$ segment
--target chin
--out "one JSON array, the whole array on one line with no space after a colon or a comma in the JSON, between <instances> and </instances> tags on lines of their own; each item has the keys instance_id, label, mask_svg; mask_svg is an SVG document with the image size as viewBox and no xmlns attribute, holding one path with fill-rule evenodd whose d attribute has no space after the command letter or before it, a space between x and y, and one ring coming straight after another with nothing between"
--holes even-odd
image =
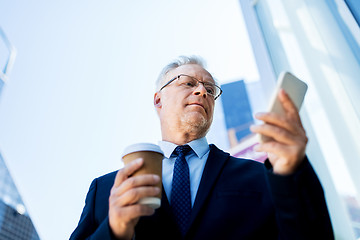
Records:
<instances>
[{"instance_id":1,"label":"chin","mask_svg":"<svg viewBox=\"0 0 360 240\"><path fill-rule=\"evenodd\" d=\"M211 122L208 121L203 115L199 114L191 114L191 116L189 116L189 115L184 118L183 119L184 126L186 126L187 127L189 132L198 132L201 134L206 133L208 130L210 126Z\"/></svg>"}]
</instances>

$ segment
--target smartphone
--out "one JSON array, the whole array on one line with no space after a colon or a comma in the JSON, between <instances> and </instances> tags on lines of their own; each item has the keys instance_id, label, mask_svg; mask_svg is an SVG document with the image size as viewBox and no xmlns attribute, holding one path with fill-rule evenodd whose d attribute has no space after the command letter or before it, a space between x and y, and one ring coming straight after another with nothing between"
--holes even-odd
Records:
<instances>
[{"instance_id":1,"label":"smartphone","mask_svg":"<svg viewBox=\"0 0 360 240\"><path fill-rule=\"evenodd\" d=\"M270 112L274 112L280 114L286 114L278 98L278 94L280 89L284 89L299 111L302 104L308 87L307 84L302 81L292 74L288 72L282 72L278 78L277 86L272 96L268 110ZM271 138L261 135L260 134L259 142L266 142L271 140Z\"/></svg>"}]
</instances>

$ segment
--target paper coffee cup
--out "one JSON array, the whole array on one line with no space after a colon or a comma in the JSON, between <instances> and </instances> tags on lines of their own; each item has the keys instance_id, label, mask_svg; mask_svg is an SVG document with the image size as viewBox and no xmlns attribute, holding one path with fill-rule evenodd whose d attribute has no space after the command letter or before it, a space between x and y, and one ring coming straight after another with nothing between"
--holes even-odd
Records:
<instances>
[{"instance_id":1,"label":"paper coffee cup","mask_svg":"<svg viewBox=\"0 0 360 240\"><path fill-rule=\"evenodd\" d=\"M151 143L138 143L129 146L125 149L123 154L122 159L125 165L136 159L141 158L144 160L143 166L137 171L132 175L135 176L145 174L155 174L160 177L160 181L156 186L162 189L162 162L164 155L162 151L159 146ZM155 209L161 207L161 190L158 195L154 197L148 197L140 199L139 203L147 205Z\"/></svg>"}]
</instances>

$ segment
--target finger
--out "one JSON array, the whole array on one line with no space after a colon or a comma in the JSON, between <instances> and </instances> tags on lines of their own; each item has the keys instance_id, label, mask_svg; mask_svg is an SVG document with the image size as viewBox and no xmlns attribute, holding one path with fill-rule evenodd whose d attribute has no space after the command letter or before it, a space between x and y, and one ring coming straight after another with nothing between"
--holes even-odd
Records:
<instances>
[{"instance_id":1,"label":"finger","mask_svg":"<svg viewBox=\"0 0 360 240\"><path fill-rule=\"evenodd\" d=\"M269 143L260 144L255 147L255 151L268 152L268 158L272 165L274 173L283 174L289 174L294 172L299 165L303 160L305 156L305 148L299 148L295 146L288 146L275 142L267 142Z\"/></svg>"},{"instance_id":2,"label":"finger","mask_svg":"<svg viewBox=\"0 0 360 240\"><path fill-rule=\"evenodd\" d=\"M125 192L133 188L136 188L142 186L150 186L158 184L160 180L160 178L158 175L154 174L145 174L143 175L135 176L128 178L124 181L120 185L119 187L114 187L114 193L111 193L118 196L119 196L123 194Z\"/></svg>"},{"instance_id":3,"label":"finger","mask_svg":"<svg viewBox=\"0 0 360 240\"><path fill-rule=\"evenodd\" d=\"M284 89L280 89L278 96L280 102L285 111L288 116L292 116L290 117L295 120L301 124L301 122L299 114L299 110L295 105L294 103Z\"/></svg>"},{"instance_id":4,"label":"finger","mask_svg":"<svg viewBox=\"0 0 360 240\"><path fill-rule=\"evenodd\" d=\"M296 141L298 137L297 136L292 134L288 131L282 128L269 124L264 124L260 125L253 125L249 128L252 132L261 134L267 137L273 138L274 140L284 144L290 145L296 143Z\"/></svg>"},{"instance_id":5,"label":"finger","mask_svg":"<svg viewBox=\"0 0 360 240\"><path fill-rule=\"evenodd\" d=\"M143 164L143 159L140 158L135 160L130 162L131 163L126 164L124 168L120 169L116 175L113 187L117 187L130 176L135 172L141 168Z\"/></svg>"},{"instance_id":6,"label":"finger","mask_svg":"<svg viewBox=\"0 0 360 240\"><path fill-rule=\"evenodd\" d=\"M290 121L284 116L271 112L267 112L269 113L257 113L255 116L255 118L269 124L273 125L278 126L287 130L293 133L297 133L297 134L303 131L304 131L303 127L296 122L294 121Z\"/></svg>"},{"instance_id":7,"label":"finger","mask_svg":"<svg viewBox=\"0 0 360 240\"><path fill-rule=\"evenodd\" d=\"M268 154L268 158L271 163L273 166L277 164L278 159L288 159L288 157L292 154L289 146L273 141L269 142L268 142L256 145L253 149L257 152L265 152Z\"/></svg>"},{"instance_id":8,"label":"finger","mask_svg":"<svg viewBox=\"0 0 360 240\"><path fill-rule=\"evenodd\" d=\"M112 195L111 201L114 205L121 206L123 206L132 205L136 203L141 199L145 197L152 197L157 195L161 192L160 188L156 187L144 186L146 187L143 187L133 188L127 191L119 197L113 197Z\"/></svg>"},{"instance_id":9,"label":"finger","mask_svg":"<svg viewBox=\"0 0 360 240\"><path fill-rule=\"evenodd\" d=\"M154 214L155 210L152 208L148 206L141 204L135 204L137 205L132 205L124 207L114 207L110 209L109 217L111 217L114 215L121 219L125 222L129 222L133 220L134 219L144 216L149 216L153 214Z\"/></svg>"},{"instance_id":10,"label":"finger","mask_svg":"<svg viewBox=\"0 0 360 240\"><path fill-rule=\"evenodd\" d=\"M265 152L269 154L269 156L272 154L276 156L281 157L285 159L295 159L300 160L298 159L303 159L305 155L306 145L296 146L295 145L291 146L283 144L273 141L269 142L268 142L256 145L254 148L255 151L260 152Z\"/></svg>"},{"instance_id":11,"label":"finger","mask_svg":"<svg viewBox=\"0 0 360 240\"><path fill-rule=\"evenodd\" d=\"M271 142L262 143L255 146L254 149L257 152L265 152L269 154L274 154L277 156L281 156L285 153L287 145L273 141L269 141Z\"/></svg>"}]
</instances>

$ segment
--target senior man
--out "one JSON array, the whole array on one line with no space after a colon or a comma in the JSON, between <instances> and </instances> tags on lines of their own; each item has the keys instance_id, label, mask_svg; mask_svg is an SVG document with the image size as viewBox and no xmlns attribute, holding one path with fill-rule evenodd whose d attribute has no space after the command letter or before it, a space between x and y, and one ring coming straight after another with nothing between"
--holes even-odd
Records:
<instances>
[{"instance_id":1,"label":"senior man","mask_svg":"<svg viewBox=\"0 0 360 240\"><path fill-rule=\"evenodd\" d=\"M70 239L214 239L333 239L332 228L321 185L305 154L307 139L297 109L284 91L280 91L278 97L286 112L283 117L273 113L256 114L256 118L263 121L263 124L250 127L252 131L272 138L272 140L258 145L257 150L267 152L269 157L264 164L249 160L235 158L213 145L207 143L206 136L213 119L215 100L223 93L211 75L204 67L202 61L195 57L181 57L165 67L158 78L157 91L154 96L154 103L161 125L162 140L159 144L165 155L163 162L163 190L154 186L161 180L155 175L132 176L143 164L142 158L133 162L121 169L95 179L92 183L86 198L86 203L78 225ZM157 195L162 190L161 207L155 210L137 203L140 198Z\"/></svg>"}]
</instances>

